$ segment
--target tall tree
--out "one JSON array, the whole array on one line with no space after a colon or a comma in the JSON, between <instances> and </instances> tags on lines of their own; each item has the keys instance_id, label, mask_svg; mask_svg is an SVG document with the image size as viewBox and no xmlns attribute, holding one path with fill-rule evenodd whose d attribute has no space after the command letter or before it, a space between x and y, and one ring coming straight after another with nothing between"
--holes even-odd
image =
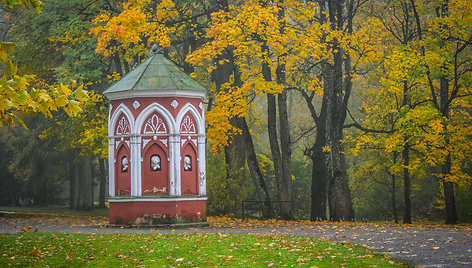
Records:
<instances>
[{"instance_id":1,"label":"tall tree","mask_svg":"<svg viewBox=\"0 0 472 268\"><path fill-rule=\"evenodd\" d=\"M454 190L455 184L460 183L464 180L462 167L465 165L456 162L469 153L460 144L456 144L450 136L451 129L457 129L457 123L453 118L454 113L460 112L464 97L469 99L470 95L466 86L470 81L471 66L472 62L469 55L472 48L472 32L468 26L472 21L470 14L472 4L468 1L453 0L434 3L436 17L430 21L428 17L422 14L421 6L411 0L420 41L425 41L425 45L420 44L422 54L426 60L426 71L433 107L440 113L443 129L442 146L440 150L444 150L443 158L437 160L442 168L438 176L443 184L445 207L445 222L449 224L457 223L457 216ZM462 125L461 132L467 132L467 126Z\"/></svg>"},{"instance_id":2,"label":"tall tree","mask_svg":"<svg viewBox=\"0 0 472 268\"><path fill-rule=\"evenodd\" d=\"M64 83L72 79L87 85L88 89L99 91L107 85L107 75L111 74L111 63L94 54L96 42L88 33L92 18L99 13L102 8L107 7L113 1L52 1L44 5L41 14L25 11L12 14L11 20L15 22L11 28L9 34L17 42L15 58L21 72L34 72L48 83ZM81 154L70 151L68 155L75 157L91 156L96 153L106 158L106 135L102 129L106 124L106 103L96 93L90 92L92 97L87 99L86 112L72 118L64 116L60 113L55 114L56 126L48 130L43 137L48 140L47 134L60 141L56 149L63 151L72 148L79 148ZM77 208L78 188L79 183L76 172L72 170L70 174L70 186L71 208ZM101 200L100 206L105 206L106 174L102 173L100 186ZM92 179L86 179L86 194L92 194ZM79 169L79 167L74 159L70 159L72 168ZM87 202L87 209L93 208L93 202ZM86 96L79 95L80 91L75 94L82 98ZM39 43L43 46L31 46ZM101 155L100 148L105 152ZM105 172L105 168L100 169Z\"/></svg>"},{"instance_id":3,"label":"tall tree","mask_svg":"<svg viewBox=\"0 0 472 268\"><path fill-rule=\"evenodd\" d=\"M455 11L456 19L448 20L442 12L445 3L409 1L375 2L373 10L378 10L377 18L389 33L390 39L383 48L391 54L380 64L385 75L381 82L383 89L375 94L374 102L369 102L364 108L371 112L364 125L375 126L375 121L379 118L391 118L390 123L379 128L385 130L376 132L387 134L384 141L386 153L397 152L402 154L402 166L394 165L392 172L403 172L405 192L405 210L404 223L411 223L410 192L410 174L415 173L418 178L426 176L426 170L443 181L447 203L447 223L454 223L457 219L454 212L454 204L453 184L466 184L470 177L465 171L469 164L467 160L469 139L463 137L470 131L468 123L470 115L465 112L471 94L462 86L468 83L470 60L464 53L470 48L470 32L463 27L462 21L467 17L464 12L471 9L467 2L455 1L450 3ZM374 103L383 103L381 110L375 107ZM434 10L438 11L436 17L431 15ZM449 111L455 114L454 118L450 117ZM453 37L456 33L460 33L460 37ZM445 24L449 30L445 32ZM435 167L440 167L439 173ZM389 15L385 16L386 9ZM457 81L453 84L448 81Z\"/></svg>"},{"instance_id":4,"label":"tall tree","mask_svg":"<svg viewBox=\"0 0 472 268\"><path fill-rule=\"evenodd\" d=\"M354 218L348 181L346 160L344 155L343 130L352 89L352 77L354 73L352 69L351 58L354 53L353 47L360 43L356 41L362 35L354 36L353 29L354 11L358 8L359 2L353 1L319 1L312 7L315 11L311 16L310 20L315 33L310 41L318 43L319 47L313 46L309 49L314 51L301 67L302 73L311 73L309 87L298 87L307 104L314 123L316 127L316 139L310 148L304 151L313 161L312 181L311 220L326 219L326 199L328 199L329 214L331 220L350 220ZM361 58L365 56L361 49L356 57ZM300 47L302 52L307 48ZM307 79L302 77L301 81Z\"/></svg>"},{"instance_id":5,"label":"tall tree","mask_svg":"<svg viewBox=\"0 0 472 268\"><path fill-rule=\"evenodd\" d=\"M234 58L231 62L235 63L234 83L233 91L225 91L225 95L220 94L216 97L234 100L236 97L249 102L240 102L242 106L236 106L231 102L225 103L216 101L219 105L207 116L212 125L212 114L217 115L218 123L221 127L225 121L224 117L232 118L228 113L235 113L242 124L236 127L236 132L241 131L246 140L251 137L245 135L250 134L244 116L251 99L251 95L258 92L266 92L267 102L268 133L277 188L277 197L280 202L279 215L283 218L287 219L292 217L290 184L292 179L290 169L291 147L287 108L285 76L285 49L280 45L288 43L284 25L287 19L284 14L284 2L272 1L249 1L238 6L234 5L222 12L214 13L211 27L207 32L207 36L213 41L206 44L190 56L191 63L204 62L223 54L225 50L230 49ZM229 135L214 135L224 142ZM263 188L261 179L256 179L255 183ZM250 172L260 178L260 172ZM250 160L257 160L254 153ZM243 109L243 113L239 111L233 108ZM209 135L215 130L209 129ZM237 29L229 32L229 28ZM256 162L248 167L256 166ZM275 70L275 80L272 74ZM255 87L254 91L250 87Z\"/></svg>"},{"instance_id":6,"label":"tall tree","mask_svg":"<svg viewBox=\"0 0 472 268\"><path fill-rule=\"evenodd\" d=\"M21 112L39 112L51 118L52 112L61 109L72 115L80 111L80 103L85 101L87 96L82 87L78 87L75 91L71 90L68 85L49 85L45 83L35 83L36 79L35 75L19 75L17 65L11 60L11 54L14 50L15 44L10 42L0 42L0 64L4 67L0 73L0 122L10 124L16 121L23 124L21 117ZM42 2L34 0L20 1L6 1L1 0L0 3L4 5L10 12L17 6L24 8L29 6L37 12L41 11ZM73 100L75 96L80 102ZM12 41L18 41L13 39Z\"/></svg>"}]
</instances>

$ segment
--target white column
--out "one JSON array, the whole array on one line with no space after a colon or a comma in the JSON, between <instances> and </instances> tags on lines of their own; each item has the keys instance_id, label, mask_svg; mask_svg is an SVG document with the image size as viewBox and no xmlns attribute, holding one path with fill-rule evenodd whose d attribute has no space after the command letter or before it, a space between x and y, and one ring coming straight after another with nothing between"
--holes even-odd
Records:
<instances>
[{"instance_id":1,"label":"white column","mask_svg":"<svg viewBox=\"0 0 472 268\"><path fill-rule=\"evenodd\" d=\"M140 136L136 136L136 146L137 162L136 177L137 183L136 187L137 187L136 195L138 196L142 196L142 166L143 162L142 149L142 139Z\"/></svg>"},{"instance_id":2,"label":"white column","mask_svg":"<svg viewBox=\"0 0 472 268\"><path fill-rule=\"evenodd\" d=\"M174 140L172 144L173 158L171 158L173 163L172 163L174 167L174 190L174 195L180 196L181 194L181 164L180 166L181 158L180 152L181 150L181 145L180 147L181 142L180 140L181 138L179 134L175 134L174 136L173 134Z\"/></svg>"},{"instance_id":3,"label":"white column","mask_svg":"<svg viewBox=\"0 0 472 268\"><path fill-rule=\"evenodd\" d=\"M109 167L109 196L114 198L115 194L115 161L114 157L115 153L114 142L114 138L110 137L108 137L108 141Z\"/></svg>"},{"instance_id":4,"label":"white column","mask_svg":"<svg viewBox=\"0 0 472 268\"><path fill-rule=\"evenodd\" d=\"M199 165L199 194L202 195L206 195L206 142L205 121L205 109L201 107L202 114L202 118L201 116L203 126L203 130L200 134L198 138L198 142L199 158L200 158Z\"/></svg>"},{"instance_id":5,"label":"white column","mask_svg":"<svg viewBox=\"0 0 472 268\"><path fill-rule=\"evenodd\" d=\"M199 170L198 178L199 182L199 194L202 195L206 195L206 145L205 147L206 142L205 141L206 139L204 134L202 134L198 136L198 154L199 162L198 160Z\"/></svg>"},{"instance_id":6,"label":"white column","mask_svg":"<svg viewBox=\"0 0 472 268\"><path fill-rule=\"evenodd\" d=\"M130 166L132 167L131 171L131 196L140 196L141 194L141 175L140 170L141 172L140 148L140 144L139 137L137 136L131 136L130 139L130 144L131 142L130 148L131 152L129 153L131 154L130 158Z\"/></svg>"},{"instance_id":7,"label":"white column","mask_svg":"<svg viewBox=\"0 0 472 268\"><path fill-rule=\"evenodd\" d=\"M181 138L180 134L176 134L175 136L174 151L174 160L175 180L175 195L181 196Z\"/></svg>"},{"instance_id":8,"label":"white column","mask_svg":"<svg viewBox=\"0 0 472 268\"><path fill-rule=\"evenodd\" d=\"M175 174L174 155L174 151L175 135L169 135L168 139L168 146L169 152L168 159L165 159L165 161L168 161L169 179L169 195L175 195Z\"/></svg>"}]
</instances>

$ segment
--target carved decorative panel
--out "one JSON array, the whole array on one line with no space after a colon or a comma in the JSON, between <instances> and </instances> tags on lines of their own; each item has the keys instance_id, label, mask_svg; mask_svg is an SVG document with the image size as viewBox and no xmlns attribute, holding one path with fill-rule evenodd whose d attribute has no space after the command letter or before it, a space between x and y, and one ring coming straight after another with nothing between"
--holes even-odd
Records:
<instances>
[{"instance_id":1,"label":"carved decorative panel","mask_svg":"<svg viewBox=\"0 0 472 268\"><path fill-rule=\"evenodd\" d=\"M195 134L197 133L196 130L195 122L194 122L193 118L188 115L186 116L185 116L181 124L180 131L183 134Z\"/></svg>"},{"instance_id":2,"label":"carved decorative panel","mask_svg":"<svg viewBox=\"0 0 472 268\"><path fill-rule=\"evenodd\" d=\"M117 125L115 134L118 135L129 135L130 133L130 125L126 117L125 116L121 116L118 122L118 125Z\"/></svg>"},{"instance_id":3,"label":"carved decorative panel","mask_svg":"<svg viewBox=\"0 0 472 268\"><path fill-rule=\"evenodd\" d=\"M152 116L148 118L144 125L144 128L143 133L146 134L163 134L167 133L167 129L166 125L164 121L161 117L156 114L153 114Z\"/></svg>"}]
</instances>

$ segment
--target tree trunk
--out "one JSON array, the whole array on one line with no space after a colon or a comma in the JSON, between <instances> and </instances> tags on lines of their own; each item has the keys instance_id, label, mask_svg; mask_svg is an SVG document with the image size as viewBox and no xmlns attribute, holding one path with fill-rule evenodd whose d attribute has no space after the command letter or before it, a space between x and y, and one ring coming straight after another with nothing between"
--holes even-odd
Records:
<instances>
[{"instance_id":1,"label":"tree trunk","mask_svg":"<svg viewBox=\"0 0 472 268\"><path fill-rule=\"evenodd\" d=\"M279 93L277 97L278 104L279 120L280 145L281 151L281 187L279 196L281 201L279 213L282 219L290 219L293 217L292 212L291 181L292 183L291 164L291 145L290 130L287 105L287 89L285 89L286 77L286 70L285 59L287 55L285 54L279 56L277 65L276 76L277 84L282 85L284 88L283 92ZM278 3L279 10L278 15L279 22L282 22L279 31L281 35L285 35L285 15L284 2L283 0Z\"/></svg>"},{"instance_id":2,"label":"tree trunk","mask_svg":"<svg viewBox=\"0 0 472 268\"><path fill-rule=\"evenodd\" d=\"M243 183L244 179L244 169L246 158L246 153L243 135L237 134L231 138L231 140L228 145L224 147L226 168L226 174L228 181L235 182L239 182ZM211 76L211 80L215 83L216 91L224 90L223 85L230 82L230 77L233 72L232 56L229 51L223 51L219 57L214 60L216 67ZM236 196L231 198L235 201L235 208L224 207L224 211L228 213L232 212L238 214L240 207ZM240 129L239 122L236 118L230 118L230 124ZM235 75L237 80L238 82L237 75Z\"/></svg>"},{"instance_id":3,"label":"tree trunk","mask_svg":"<svg viewBox=\"0 0 472 268\"><path fill-rule=\"evenodd\" d=\"M292 207L291 184L292 180L291 167L291 145L290 130L288 118L287 107L287 92L285 91L278 95L279 121L280 137L280 141L282 156L281 162L282 166L282 186L280 196L282 202L280 206L280 215L282 219L288 220L293 218L292 211Z\"/></svg>"},{"instance_id":4,"label":"tree trunk","mask_svg":"<svg viewBox=\"0 0 472 268\"><path fill-rule=\"evenodd\" d=\"M408 142L405 142L402 154L404 167L403 168L404 192L404 199L405 207L404 214L403 223L407 224L411 224L412 223L411 216L411 201L410 197L411 193L410 194L411 188L411 181L410 174L408 166L409 166L409 154L410 146Z\"/></svg>"},{"instance_id":5,"label":"tree trunk","mask_svg":"<svg viewBox=\"0 0 472 268\"><path fill-rule=\"evenodd\" d=\"M255 186L259 201L263 202L262 207L262 214L263 218L272 218L272 205L270 201L269 193L262 173L260 169L251 134L245 117L236 117L234 119L238 128L243 132L241 133L243 141L244 147L240 148L242 151L245 147L245 154L246 160L251 176L251 178ZM229 58L234 76L233 84L238 87L242 86L241 74L237 66L234 61L233 53L229 52Z\"/></svg>"},{"instance_id":6,"label":"tree trunk","mask_svg":"<svg viewBox=\"0 0 472 268\"><path fill-rule=\"evenodd\" d=\"M396 223L398 223L398 218L396 204L396 176L394 173L390 173L392 182L392 206L394 221ZM395 164L397 160L397 152L394 152L393 155L393 164Z\"/></svg>"},{"instance_id":7,"label":"tree trunk","mask_svg":"<svg viewBox=\"0 0 472 268\"><path fill-rule=\"evenodd\" d=\"M326 109L321 109L321 115L317 115L313 101L314 97L314 93L312 91L309 96L308 93L304 91L301 92L305 100L309 109L311 116L316 126L317 134L315 141L312 147L304 153L311 159L313 165L312 168L311 197L310 221L326 220L326 209L327 187L326 185L329 178L328 175L328 169L326 155L322 148L326 146ZM321 108L326 107L327 98L324 94Z\"/></svg>"},{"instance_id":8,"label":"tree trunk","mask_svg":"<svg viewBox=\"0 0 472 268\"><path fill-rule=\"evenodd\" d=\"M354 215L351 201L350 190L348 184L347 169L342 146L339 140L330 140L329 142L331 150L330 150L328 159L331 175L328 185L328 196L330 219L333 221L349 221L354 219Z\"/></svg>"},{"instance_id":9,"label":"tree trunk","mask_svg":"<svg viewBox=\"0 0 472 268\"><path fill-rule=\"evenodd\" d=\"M326 220L326 210L327 188L326 183L328 179L328 170L327 163L325 157L325 152L323 152L323 147L325 146L326 142L324 126L324 123L320 124L317 124L317 137L315 142L311 150L312 172L311 197L311 205L310 220L313 221Z\"/></svg>"},{"instance_id":10,"label":"tree trunk","mask_svg":"<svg viewBox=\"0 0 472 268\"><path fill-rule=\"evenodd\" d=\"M277 117L276 104L276 97L272 94L268 93L267 96L267 118L268 122L267 123L268 127L267 128L271 153L274 169L274 175L276 182L277 201L284 201L282 192L283 186L282 168L280 151L278 143L276 117ZM279 206L279 214L281 211L281 206ZM270 70L266 71L270 74ZM263 66L266 65L264 62ZM263 71L264 73L264 66Z\"/></svg>"},{"instance_id":11,"label":"tree trunk","mask_svg":"<svg viewBox=\"0 0 472 268\"><path fill-rule=\"evenodd\" d=\"M442 166L443 185L444 189L445 211L445 224L456 224L458 220L455 201L454 185L453 182L449 182L446 180L444 178L451 174L451 160L452 156L449 151L445 162ZM444 76L440 78L440 89L441 111L444 117L447 119L449 118L449 80ZM445 140L445 147L448 148L450 144L450 141L447 132L447 122L443 123L446 135Z\"/></svg>"},{"instance_id":12,"label":"tree trunk","mask_svg":"<svg viewBox=\"0 0 472 268\"><path fill-rule=\"evenodd\" d=\"M263 202L263 218L270 218L272 215L272 208L268 191L261 171L259 167L251 135L248 128L247 123L244 117L238 117L239 125L241 128L243 137L244 137L246 148L246 154L248 167L251 174L251 177L255 186L259 201Z\"/></svg>"},{"instance_id":13,"label":"tree trunk","mask_svg":"<svg viewBox=\"0 0 472 268\"><path fill-rule=\"evenodd\" d=\"M123 76L124 74L122 69L120 57L118 52L115 52L113 60L114 60L114 64L115 66L116 72L120 74L120 76Z\"/></svg>"},{"instance_id":14,"label":"tree trunk","mask_svg":"<svg viewBox=\"0 0 472 268\"><path fill-rule=\"evenodd\" d=\"M78 167L78 181L79 181L77 210L91 210L93 207L93 195L92 190L93 192L92 179L92 165L90 157L84 157L81 161Z\"/></svg>"},{"instance_id":15,"label":"tree trunk","mask_svg":"<svg viewBox=\"0 0 472 268\"><path fill-rule=\"evenodd\" d=\"M443 181L444 192L445 204L445 223L448 224L456 224L458 220L457 214L456 211L455 199L454 188L454 183L452 182Z\"/></svg>"},{"instance_id":16,"label":"tree trunk","mask_svg":"<svg viewBox=\"0 0 472 268\"><path fill-rule=\"evenodd\" d=\"M70 197L69 206L71 210L75 210L77 209L78 201L78 189L79 185L78 174L78 168L73 162L73 160L70 160L69 169L69 195Z\"/></svg>"},{"instance_id":17,"label":"tree trunk","mask_svg":"<svg viewBox=\"0 0 472 268\"><path fill-rule=\"evenodd\" d=\"M262 210L263 218L270 218L272 215L272 208L268 191L262 173L260 169L251 135L245 117L238 117L230 119L230 122L243 131L240 136L239 134L233 138L236 143L235 148L237 152L237 161L241 166L238 168L242 168L244 164L244 159L246 159L249 171L257 193L259 201L263 202ZM217 67L212 74L212 80L215 84L217 89L220 89L223 84L230 81L229 77L232 73L234 77L233 85L238 86L242 86L241 75L234 61L234 57L230 49L222 53L221 58L214 59L217 63ZM220 0L216 2L220 10L228 10L228 3L224 0ZM233 167L232 169L237 168L231 157L226 157L226 161L228 165ZM223 64L219 64L220 59L228 59ZM225 148L225 153L228 149L230 148ZM231 173L228 169L228 174Z\"/></svg>"},{"instance_id":18,"label":"tree trunk","mask_svg":"<svg viewBox=\"0 0 472 268\"><path fill-rule=\"evenodd\" d=\"M291 161L290 139L286 101L286 91L278 94L277 96L279 112L279 118L280 140L281 145L279 148L279 141L277 127L277 106L276 95L267 92L267 106L268 133L272 159L274 166L274 175L276 180L277 192L277 196L279 203L279 214L282 219L292 219L291 204L291 191L290 186L291 180L290 159ZM279 62L276 72L277 78L277 83L284 86L285 80L285 65ZM262 62L262 73L265 81L270 82L272 81L271 72L268 62ZM264 43L261 47L265 53L269 54L268 46Z\"/></svg>"},{"instance_id":19,"label":"tree trunk","mask_svg":"<svg viewBox=\"0 0 472 268\"><path fill-rule=\"evenodd\" d=\"M280 150L278 142L277 125L277 109L276 96L271 93L267 93L267 128L274 170L274 175L276 183L277 197L278 201L284 201L282 192L283 186L282 167ZM270 82L272 81L271 70L268 62L264 61L262 63L262 74L265 81ZM262 51L267 55L269 55L269 50L268 45L264 43L261 47ZM281 206L279 206L279 214L281 211Z\"/></svg>"},{"instance_id":20,"label":"tree trunk","mask_svg":"<svg viewBox=\"0 0 472 268\"><path fill-rule=\"evenodd\" d=\"M345 160L344 149L341 141L343 138L343 127L346 115L347 105L350 95L351 88L350 65L350 58L341 48L338 41L335 38L330 44L332 49L333 63L327 61L321 64L323 81L323 87L324 101L321 109L326 115L325 125L326 127L326 143L329 147L329 151L326 160L328 164L328 177L327 188L330 219L335 221L344 220L352 220L354 217L347 174L347 165ZM334 1L323 1L319 2L322 11L330 15L327 17L323 16L323 20L329 20L330 26L333 30L338 30L351 32L352 8L348 8L347 18L343 13L347 2L343 0L336 0ZM347 21L349 25L342 25ZM346 70L343 74L343 66Z\"/></svg>"},{"instance_id":21,"label":"tree trunk","mask_svg":"<svg viewBox=\"0 0 472 268\"><path fill-rule=\"evenodd\" d=\"M342 127L345 119L342 117L343 109L343 100L342 83L343 79L342 66L343 62L341 49L336 47L339 52L335 53L334 67L325 64L325 75L324 93L327 97L327 112L326 123L327 145L329 145L329 155L327 160L329 169L328 194L328 202L329 206L330 220L336 221L345 220L351 220L354 218L353 211L348 183L347 170L343 147L341 143L342 137Z\"/></svg>"},{"instance_id":22,"label":"tree trunk","mask_svg":"<svg viewBox=\"0 0 472 268\"><path fill-rule=\"evenodd\" d=\"M130 72L130 67L128 61L125 59L123 59L124 71L125 71L124 75L125 75Z\"/></svg>"},{"instance_id":23,"label":"tree trunk","mask_svg":"<svg viewBox=\"0 0 472 268\"><path fill-rule=\"evenodd\" d=\"M106 184L107 186L107 174L105 165L106 161L106 159L101 159L103 158L98 157L99 167L100 176L99 195L99 201L98 208L106 208L105 202L107 190Z\"/></svg>"},{"instance_id":24,"label":"tree trunk","mask_svg":"<svg viewBox=\"0 0 472 268\"><path fill-rule=\"evenodd\" d=\"M228 189L234 189L245 183L245 153L243 141L241 135L236 135L233 139L231 143L224 147L225 159L226 166L227 186ZM233 213L237 216L241 215L241 200L239 195L237 191L232 190L228 192L229 196L227 197L234 202L234 206L227 206L223 207L223 212L226 214ZM243 152L242 157L239 153Z\"/></svg>"}]
</instances>

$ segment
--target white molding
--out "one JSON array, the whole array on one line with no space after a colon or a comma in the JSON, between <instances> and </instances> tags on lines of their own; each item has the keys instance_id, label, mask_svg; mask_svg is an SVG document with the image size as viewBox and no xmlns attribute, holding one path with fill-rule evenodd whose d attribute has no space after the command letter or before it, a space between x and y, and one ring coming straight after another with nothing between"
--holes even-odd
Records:
<instances>
[{"instance_id":1,"label":"white molding","mask_svg":"<svg viewBox=\"0 0 472 268\"><path fill-rule=\"evenodd\" d=\"M142 149L143 150L146 146L152 139L144 139L143 137L142 142L143 142Z\"/></svg>"},{"instance_id":2,"label":"white molding","mask_svg":"<svg viewBox=\"0 0 472 268\"><path fill-rule=\"evenodd\" d=\"M109 107L108 115L108 119L109 121L111 117L111 113L113 109L113 106L110 102Z\"/></svg>"},{"instance_id":3,"label":"white molding","mask_svg":"<svg viewBox=\"0 0 472 268\"><path fill-rule=\"evenodd\" d=\"M168 139L159 139L159 141L165 145L165 147L168 147Z\"/></svg>"},{"instance_id":4,"label":"white molding","mask_svg":"<svg viewBox=\"0 0 472 268\"><path fill-rule=\"evenodd\" d=\"M133 136L143 137L141 138L149 137L153 138L154 136L159 137L168 137L172 135L175 135L175 133L170 134L170 133L165 133L160 134L138 134L128 135L112 136L108 136L108 138L125 138ZM190 136L196 136L205 138L207 137L203 134L190 134ZM189 135L187 134L186 134L187 136Z\"/></svg>"},{"instance_id":5,"label":"white molding","mask_svg":"<svg viewBox=\"0 0 472 268\"><path fill-rule=\"evenodd\" d=\"M110 197L114 197L115 195L115 179L114 175L115 169L114 151L115 151L114 147L115 139L113 138L109 138L108 146L109 152L109 195Z\"/></svg>"},{"instance_id":6,"label":"white molding","mask_svg":"<svg viewBox=\"0 0 472 268\"><path fill-rule=\"evenodd\" d=\"M154 102L144 109L139 115L136 120L135 127L136 125L134 134L141 134L141 130L145 120L146 120L148 116L155 112L159 113L163 118L166 122L168 127L169 128L168 133L176 133L175 122L175 121L172 115L165 107L158 103Z\"/></svg>"},{"instance_id":7,"label":"white molding","mask_svg":"<svg viewBox=\"0 0 472 268\"><path fill-rule=\"evenodd\" d=\"M207 91L188 90L164 89L150 89L148 90L128 90L124 91L116 92L105 93L105 96L110 100L120 100L129 98L150 97L176 97L199 98L203 100L207 99L207 95L208 95Z\"/></svg>"},{"instance_id":8,"label":"white molding","mask_svg":"<svg viewBox=\"0 0 472 268\"><path fill-rule=\"evenodd\" d=\"M131 134L135 132L134 127L135 129L135 122L134 117L132 113L127 106L123 103L121 103L115 110L111 116L111 117L108 123L108 132L109 136L112 136L116 133L114 133L118 118L122 112L127 118L128 122L130 125L130 132Z\"/></svg>"},{"instance_id":9,"label":"white molding","mask_svg":"<svg viewBox=\"0 0 472 268\"><path fill-rule=\"evenodd\" d=\"M131 148L130 146L131 163L130 163L132 167L131 174L131 195L133 196L137 196L141 195L141 160L140 162L141 156L140 154L141 150L141 138L139 137L134 136L132 137L131 138Z\"/></svg>"},{"instance_id":10,"label":"white molding","mask_svg":"<svg viewBox=\"0 0 472 268\"><path fill-rule=\"evenodd\" d=\"M169 137L169 147L170 169L170 195L174 195L177 196L181 195L180 166L180 148L179 144L180 137L176 134Z\"/></svg>"},{"instance_id":11,"label":"white molding","mask_svg":"<svg viewBox=\"0 0 472 268\"><path fill-rule=\"evenodd\" d=\"M204 195L206 195L206 175L207 177L206 168L206 141L204 137L199 137L198 140L198 145L199 145L197 149L198 150L198 154L199 160L198 159L199 171L198 175L199 185L199 194ZM202 172L204 177L202 182L201 180L200 182L200 178Z\"/></svg>"},{"instance_id":12,"label":"white molding","mask_svg":"<svg viewBox=\"0 0 472 268\"><path fill-rule=\"evenodd\" d=\"M198 129L198 134L205 133L205 125L203 121L202 122L202 117L196 107L189 103L186 103L180 110L177 115L175 120L177 128L177 130L180 134L180 126L182 122L183 118L187 112L190 112L193 116Z\"/></svg>"},{"instance_id":13,"label":"white molding","mask_svg":"<svg viewBox=\"0 0 472 268\"><path fill-rule=\"evenodd\" d=\"M204 110L199 111L195 106L190 103L183 105L175 118L162 104L155 102L142 110L140 114L135 119L129 108L122 103L115 109L108 123L109 137L109 177L110 175L109 190L110 202L119 202L142 201L157 202L207 200L206 197L191 198L187 197L181 198L181 156L181 142L180 125L185 115L189 112L194 118L198 134L191 134L190 142L194 143L197 155L198 174L197 175L199 182L199 194L206 195L206 159L205 152L206 140L204 118ZM168 157L169 161L169 181L170 197L166 198L142 198L142 162L140 161L146 142L142 139L152 137L156 140L158 136L168 137L168 142L166 145L169 149ZM134 198L114 198L115 194L115 148L116 138L122 138L125 136L113 136L118 119L122 112L130 124L131 135L126 135L131 139L127 141L130 152L131 184L131 195ZM146 135L140 132L148 116L155 112L159 113L166 122L168 129L168 133L159 135L153 134ZM203 172L203 181L200 181L200 172Z\"/></svg>"},{"instance_id":14,"label":"white molding","mask_svg":"<svg viewBox=\"0 0 472 268\"><path fill-rule=\"evenodd\" d=\"M160 116L154 113L152 113L146 118L150 118L145 122L142 124L145 124L143 134L152 134L155 141L156 135L169 133L166 127L165 120L162 120ZM154 124L154 118L156 118L157 122L155 126ZM162 126L163 130L160 130ZM148 128L149 126L150 130Z\"/></svg>"},{"instance_id":15,"label":"white molding","mask_svg":"<svg viewBox=\"0 0 472 268\"><path fill-rule=\"evenodd\" d=\"M109 153L108 151L109 157L109 196L115 196L115 168L116 163L115 158L115 139L114 135L115 127L122 112L130 125L130 132L133 133L134 129L134 117L128 107L122 102L114 111L109 118L108 124L109 146L108 145ZM113 107L110 104L110 114ZM130 155L133 149L130 148ZM131 154L130 161L133 159ZM132 175L130 180L133 180Z\"/></svg>"},{"instance_id":16,"label":"white molding","mask_svg":"<svg viewBox=\"0 0 472 268\"><path fill-rule=\"evenodd\" d=\"M180 132L180 125L186 113L189 112L193 115L194 119L196 122L198 130L198 134L197 143L193 140L191 141L194 143L198 160L197 159L198 169L197 179L199 182L199 194L206 195L206 159L205 150L206 146L205 131L204 114L204 110L201 111L201 115L198 111L196 107L189 103L186 103L181 109L178 114L176 118L176 123ZM204 181L200 184L200 172L204 172L205 177ZM178 171L179 177L181 173L180 168L180 160L175 162L178 163L179 170ZM178 153L180 158L180 153L181 149L179 147ZM179 188L180 186L180 176L179 178Z\"/></svg>"},{"instance_id":17,"label":"white molding","mask_svg":"<svg viewBox=\"0 0 472 268\"><path fill-rule=\"evenodd\" d=\"M186 201L206 201L208 197L204 196L198 196L194 197L163 197L159 198L151 197L147 198L143 197L129 198L109 198L108 202L112 203L127 202L165 202Z\"/></svg>"},{"instance_id":18,"label":"white molding","mask_svg":"<svg viewBox=\"0 0 472 268\"><path fill-rule=\"evenodd\" d=\"M134 133L136 137L142 137L146 136L141 133L141 130L145 121L152 113L156 112L160 114L166 122L168 129L168 134L163 136L169 135L169 138L171 138L173 133L176 131L174 118L166 108L160 104L156 102L154 102L144 109L139 115L136 120L136 132ZM172 181L176 179L172 178L176 175L173 174L174 166L173 160L169 164L169 174L170 194L172 194ZM138 170L138 184L137 196L141 196L142 192L141 185L142 187L142 174L141 165L139 165ZM139 149L136 153L139 159L141 159L143 149L141 149L141 138L139 138ZM172 155L172 148L169 148L169 155ZM157 139L156 134L152 134L153 140L155 135ZM162 136L161 134L157 134L158 136Z\"/></svg>"}]
</instances>

